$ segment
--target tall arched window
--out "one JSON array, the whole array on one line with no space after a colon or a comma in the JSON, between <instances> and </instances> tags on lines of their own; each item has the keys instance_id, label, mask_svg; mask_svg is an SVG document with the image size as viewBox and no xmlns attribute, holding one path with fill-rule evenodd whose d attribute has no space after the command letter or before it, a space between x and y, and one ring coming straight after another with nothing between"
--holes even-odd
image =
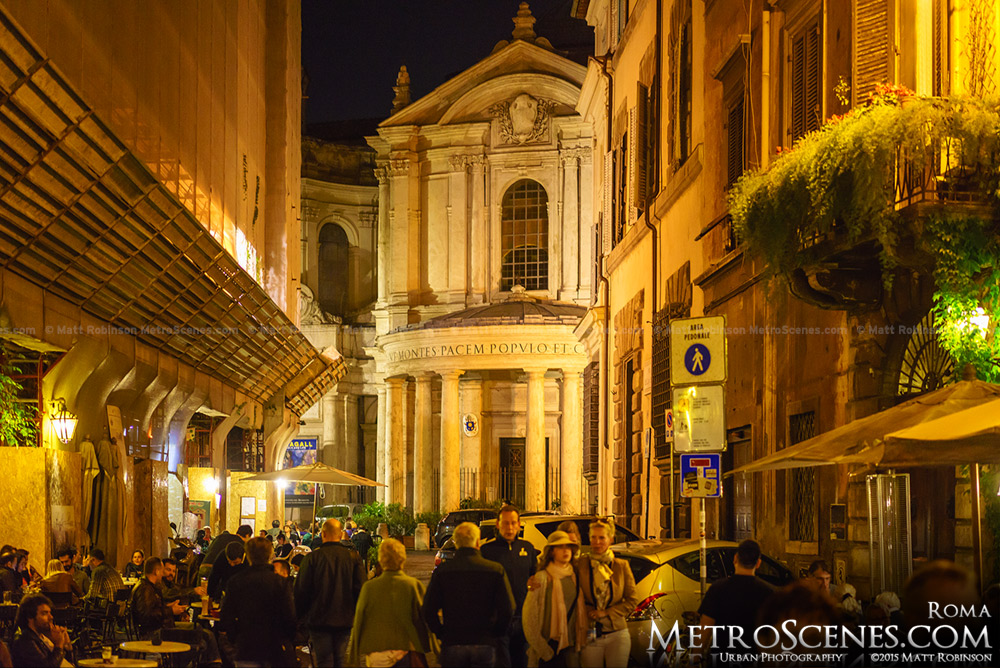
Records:
<instances>
[{"instance_id":1,"label":"tall arched window","mask_svg":"<svg viewBox=\"0 0 1000 668\"><path fill-rule=\"evenodd\" d=\"M345 230L337 224L327 224L320 230L318 259L319 279L317 299L322 310L334 316L343 317L348 309L349 243Z\"/></svg>"},{"instance_id":2,"label":"tall arched window","mask_svg":"<svg viewBox=\"0 0 1000 668\"><path fill-rule=\"evenodd\" d=\"M501 290L508 291L515 285L520 285L529 290L546 290L548 286L548 222L547 195L543 187L536 181L524 179L512 185L505 193L502 200L501 227L502 258L501 273Z\"/></svg>"}]
</instances>

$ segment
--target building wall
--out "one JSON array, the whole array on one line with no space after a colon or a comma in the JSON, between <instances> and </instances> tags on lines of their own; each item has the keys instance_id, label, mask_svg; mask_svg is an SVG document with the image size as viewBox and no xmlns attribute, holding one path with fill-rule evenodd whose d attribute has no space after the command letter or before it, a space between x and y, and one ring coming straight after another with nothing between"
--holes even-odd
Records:
<instances>
[{"instance_id":1,"label":"building wall","mask_svg":"<svg viewBox=\"0 0 1000 668\"><path fill-rule=\"evenodd\" d=\"M103 120L213 235L294 319L294 279L297 275L297 201L289 195L298 192L301 85L299 2L268 3L261 0L226 3L115 0L97 3L80 0L13 0L3 4Z\"/></svg>"}]
</instances>

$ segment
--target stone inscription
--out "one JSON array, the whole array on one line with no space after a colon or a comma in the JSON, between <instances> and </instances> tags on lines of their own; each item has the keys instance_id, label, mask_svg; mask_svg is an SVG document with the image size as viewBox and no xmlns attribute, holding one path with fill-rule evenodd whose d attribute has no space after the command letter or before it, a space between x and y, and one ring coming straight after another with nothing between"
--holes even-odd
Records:
<instances>
[{"instance_id":1,"label":"stone inscription","mask_svg":"<svg viewBox=\"0 0 1000 668\"><path fill-rule=\"evenodd\" d=\"M584 347L582 343L500 343L476 344L475 343L451 345L444 344L407 348L396 351L390 351L388 356L390 362L397 362L410 360L452 356L505 355L539 355L584 354Z\"/></svg>"}]
</instances>

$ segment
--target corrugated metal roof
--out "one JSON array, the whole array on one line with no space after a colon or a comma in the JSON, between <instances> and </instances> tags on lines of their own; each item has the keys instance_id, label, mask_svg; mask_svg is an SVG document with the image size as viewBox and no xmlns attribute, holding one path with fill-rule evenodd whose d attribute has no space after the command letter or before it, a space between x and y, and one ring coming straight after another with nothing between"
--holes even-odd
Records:
<instances>
[{"instance_id":1,"label":"corrugated metal roof","mask_svg":"<svg viewBox=\"0 0 1000 668\"><path fill-rule=\"evenodd\" d=\"M290 383L311 394L325 392L337 375L269 296L89 107L50 61L40 53L6 13L0 11L0 130L0 264L106 322L129 331L140 340L262 401ZM293 395L288 403L300 408L304 401Z\"/></svg>"}]
</instances>

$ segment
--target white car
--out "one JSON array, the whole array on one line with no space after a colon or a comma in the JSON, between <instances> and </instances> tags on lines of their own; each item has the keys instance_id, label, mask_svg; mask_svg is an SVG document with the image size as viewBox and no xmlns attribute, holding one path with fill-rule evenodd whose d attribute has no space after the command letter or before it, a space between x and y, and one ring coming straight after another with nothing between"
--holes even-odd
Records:
<instances>
[{"instance_id":1,"label":"white car","mask_svg":"<svg viewBox=\"0 0 1000 668\"><path fill-rule=\"evenodd\" d=\"M581 536L584 552L589 551L589 525L595 518L590 515L559 515L547 513L525 513L520 516L522 528L519 536L532 544L540 553L545 545L550 534L563 522L569 520L577 524ZM644 541L631 531L620 524L615 523L614 543L648 543L651 541ZM496 528L497 520L493 519L480 522L482 541L498 537Z\"/></svg>"},{"instance_id":2,"label":"white car","mask_svg":"<svg viewBox=\"0 0 1000 668\"><path fill-rule=\"evenodd\" d=\"M699 540L680 539L662 541L612 545L612 549L618 557L628 561L635 578L639 603L636 610L626 619L632 641L630 662L640 666L666 666L677 665L673 646L664 647L675 622L685 623L685 612L693 622L701 600ZM726 541L707 541L707 585L734 574L733 560L738 543ZM756 575L778 588L795 580L791 571L770 557L762 554L762 564Z\"/></svg>"}]
</instances>

